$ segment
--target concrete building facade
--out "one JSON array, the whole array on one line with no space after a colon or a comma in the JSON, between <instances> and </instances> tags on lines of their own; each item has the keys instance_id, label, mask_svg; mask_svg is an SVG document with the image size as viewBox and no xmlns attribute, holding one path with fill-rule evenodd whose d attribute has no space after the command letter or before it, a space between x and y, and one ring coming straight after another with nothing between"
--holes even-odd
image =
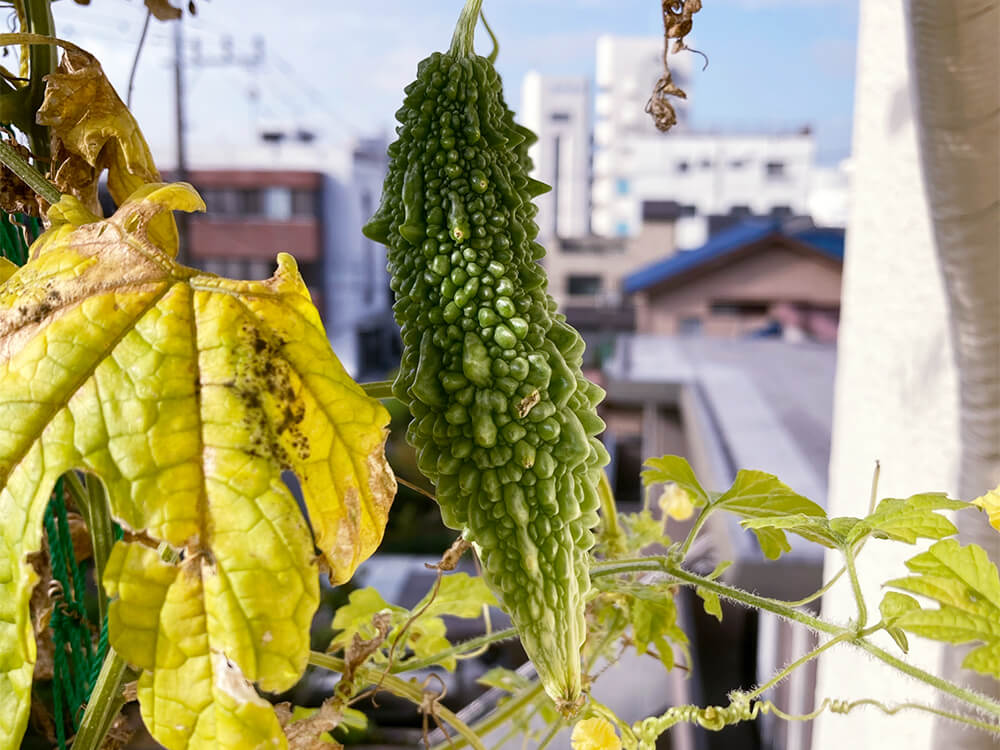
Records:
<instances>
[{"instance_id":1,"label":"concrete building facade","mask_svg":"<svg viewBox=\"0 0 1000 750\"><path fill-rule=\"evenodd\" d=\"M531 176L551 186L551 191L535 198L539 210L536 218L542 237L582 237L590 233L590 203L591 181L590 167L591 113L590 81L584 76L568 77L545 76L533 71L525 76L522 86L521 122L537 134L539 141L529 150L535 166Z\"/></svg>"},{"instance_id":2,"label":"concrete building facade","mask_svg":"<svg viewBox=\"0 0 1000 750\"><path fill-rule=\"evenodd\" d=\"M642 204L647 201L674 201L691 208L689 216L678 226L680 247L694 247L704 242L708 235L707 216L714 214L798 216L808 213L809 184L815 155L815 142L808 129L786 134L737 135L709 133L631 134L604 127L599 121L595 129L592 227L595 233L605 236L630 236L638 232L642 222Z\"/></svg>"},{"instance_id":3,"label":"concrete building facade","mask_svg":"<svg viewBox=\"0 0 1000 750\"><path fill-rule=\"evenodd\" d=\"M676 226L678 247L687 248L703 244L708 236L707 216L713 214L799 215L807 213L810 177L815 155L814 138L806 127L795 132L738 134L691 131L689 120L689 99L675 102L679 123L667 134L658 132L644 107L662 69L662 38L602 36L597 43L595 119L593 144L592 231L601 236L633 236L640 231L644 201L674 201L691 208L690 214L678 218ZM669 57L674 82L691 94L691 55L679 54Z\"/></svg>"},{"instance_id":4,"label":"concrete building facade","mask_svg":"<svg viewBox=\"0 0 1000 750\"><path fill-rule=\"evenodd\" d=\"M604 311L620 307L623 303L622 280L631 273L673 254L676 249L676 224L682 211L675 202L647 202L643 207L643 220L640 231L633 237L602 237L593 235L582 238L549 240L546 244L547 253L543 261L549 280L549 292L561 306L598 308Z\"/></svg>"},{"instance_id":5,"label":"concrete building facade","mask_svg":"<svg viewBox=\"0 0 1000 750\"><path fill-rule=\"evenodd\" d=\"M392 294L389 287L385 247L362 236L361 228L378 206L387 163L385 138L361 138L309 160L307 150L288 154L283 168L263 168L259 158L222 169L199 168L190 170L187 177L204 196L208 212L191 216L187 252L192 265L230 278L263 279L273 274L277 252L289 252L295 257L339 359L353 376L382 375L398 364L400 350L397 327L392 317Z\"/></svg>"},{"instance_id":6,"label":"concrete building facade","mask_svg":"<svg viewBox=\"0 0 1000 750\"><path fill-rule=\"evenodd\" d=\"M206 203L206 213L190 215L187 256L192 264L208 272L236 279L265 279L274 272L277 252L289 252L296 258L300 271L318 308L323 311L323 274L327 255L324 251L324 180L322 172L284 169L207 169L190 171L186 177L200 192Z\"/></svg>"}]
</instances>

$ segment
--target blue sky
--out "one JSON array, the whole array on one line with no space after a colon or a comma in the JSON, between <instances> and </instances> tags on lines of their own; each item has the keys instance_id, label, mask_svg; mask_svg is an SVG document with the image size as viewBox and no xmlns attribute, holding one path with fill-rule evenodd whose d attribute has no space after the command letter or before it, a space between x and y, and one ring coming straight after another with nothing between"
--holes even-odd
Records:
<instances>
[{"instance_id":1,"label":"blue sky","mask_svg":"<svg viewBox=\"0 0 1000 750\"><path fill-rule=\"evenodd\" d=\"M266 59L256 70L214 65L191 68L188 78L189 139L195 162L218 152L224 142L252 144L261 125L310 126L330 142L389 128L404 85L412 79L417 61L434 50L447 48L461 0L285 0L198 0L199 16L186 24L189 43L199 43L204 59L219 58L224 37L230 36L237 57L249 56L255 34L266 37ZM703 73L697 60L691 94L692 125L697 128L756 130L788 129L808 124L816 130L819 161L831 164L849 155L858 0L705 0L705 7L696 17L691 44L707 54L711 63ZM518 106L522 75L533 69L544 73L593 75L595 39L601 34L656 35L662 33L658 0L485 0L484 8L502 43L498 67L506 82L508 100ZM145 12L140 0L93 0L88 8L63 0L55 5L57 33L96 53L122 96ZM170 28L154 21L137 76L133 108L160 162L173 162L171 50Z\"/></svg>"}]
</instances>

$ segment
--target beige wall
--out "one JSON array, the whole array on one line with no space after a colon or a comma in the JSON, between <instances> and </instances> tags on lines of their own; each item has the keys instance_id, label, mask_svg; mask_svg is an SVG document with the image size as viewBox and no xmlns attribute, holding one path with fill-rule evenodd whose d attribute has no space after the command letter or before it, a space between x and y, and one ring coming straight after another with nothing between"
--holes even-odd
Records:
<instances>
[{"instance_id":1,"label":"beige wall","mask_svg":"<svg viewBox=\"0 0 1000 750\"><path fill-rule=\"evenodd\" d=\"M643 224L641 233L635 237L618 239L593 238L587 245L588 249L566 251L565 247L580 247L578 243L564 242L554 239L545 242L547 252L543 261L549 280L549 292L561 306L574 305L619 305L622 300L622 280L635 271L673 255L676 251L674 225L672 221L647 222ZM600 277L602 293L598 295L570 295L568 279L572 275L591 275Z\"/></svg>"},{"instance_id":2,"label":"beige wall","mask_svg":"<svg viewBox=\"0 0 1000 750\"><path fill-rule=\"evenodd\" d=\"M721 336L737 336L759 327L780 313L780 303L790 302L832 309L839 308L841 277L840 264L812 254L777 245L748 255L682 283L658 289L656 285L635 295L637 331L641 333L678 334L680 321L685 318L698 318L702 320L702 334ZM741 316L710 313L711 303L720 302L766 303L770 309L758 316Z\"/></svg>"}]
</instances>

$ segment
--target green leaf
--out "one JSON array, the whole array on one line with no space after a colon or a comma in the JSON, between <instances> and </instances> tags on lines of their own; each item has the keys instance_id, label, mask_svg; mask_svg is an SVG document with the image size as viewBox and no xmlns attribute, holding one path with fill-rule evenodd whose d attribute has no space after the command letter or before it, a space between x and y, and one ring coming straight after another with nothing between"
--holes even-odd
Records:
<instances>
[{"instance_id":1,"label":"green leaf","mask_svg":"<svg viewBox=\"0 0 1000 750\"><path fill-rule=\"evenodd\" d=\"M917 600L907 595L896 592L887 592L880 604L880 612L887 631L904 653L908 653L908 640L903 630L898 624L902 618L911 612L919 610L920 606Z\"/></svg>"},{"instance_id":2,"label":"green leaf","mask_svg":"<svg viewBox=\"0 0 1000 750\"><path fill-rule=\"evenodd\" d=\"M656 519L648 509L644 509L637 513L619 515L620 521L627 531L625 538L629 549L637 552L650 545L657 544L665 546L669 545L671 540L664 532L664 522L660 519Z\"/></svg>"},{"instance_id":3,"label":"green leaf","mask_svg":"<svg viewBox=\"0 0 1000 750\"><path fill-rule=\"evenodd\" d=\"M512 693L528 688L532 685L532 681L526 677L512 670L500 667L493 667L475 681L480 684L488 687L492 687Z\"/></svg>"},{"instance_id":4,"label":"green leaf","mask_svg":"<svg viewBox=\"0 0 1000 750\"><path fill-rule=\"evenodd\" d=\"M759 518L745 519L740 522L742 527L758 532L764 529L780 530L794 533L806 539L830 548L838 548L843 542L843 538L833 528L833 521L841 521L845 519L829 519L801 514L783 516L770 516Z\"/></svg>"},{"instance_id":5,"label":"green leaf","mask_svg":"<svg viewBox=\"0 0 1000 750\"><path fill-rule=\"evenodd\" d=\"M103 583L111 596L109 642L142 673L139 683L140 709L154 737L165 746L234 748L284 741L269 705L256 697L252 682L269 691L283 691L296 682L308 662L310 621L318 603L318 564L329 567L334 582L345 581L379 543L396 485L383 453L388 413L351 380L330 349L322 324L291 256L279 255L277 273L267 281L232 281L181 266L155 243L150 224L172 210L201 210L205 205L189 185L142 186L107 220L99 220L69 195L50 209L51 228L32 246L30 260L0 287L0 603L0 749L17 747L27 718L35 651L27 601L37 577L26 557L41 546L41 518L56 478L73 468L97 475L106 486L112 516L131 532L112 551ZM283 470L292 470L300 479L313 533L281 478ZM177 554L177 564L165 563L154 551L162 543Z\"/></svg>"},{"instance_id":6,"label":"green leaf","mask_svg":"<svg viewBox=\"0 0 1000 750\"><path fill-rule=\"evenodd\" d=\"M633 629L633 639L638 653L642 654L647 652L650 646L655 646L660 659L666 669L671 670L674 665L673 646L681 647L689 664L690 659L687 649L688 638L677 624L677 612L671 588L652 585L618 585L618 592L627 596L629 603L629 621Z\"/></svg>"},{"instance_id":7,"label":"green leaf","mask_svg":"<svg viewBox=\"0 0 1000 750\"><path fill-rule=\"evenodd\" d=\"M880 604L880 611L883 621L888 625L895 625L903 618L912 612L920 609L919 601L910 596L896 592L887 592Z\"/></svg>"},{"instance_id":8,"label":"green leaf","mask_svg":"<svg viewBox=\"0 0 1000 750\"><path fill-rule=\"evenodd\" d=\"M817 504L796 493L773 475L753 470L740 470L731 488L712 503L714 508L722 509L744 518L773 518L783 516L800 516L825 518L825 511ZM773 560L791 549L784 531L772 524L752 529L757 536L765 556Z\"/></svg>"},{"instance_id":9,"label":"green leaf","mask_svg":"<svg viewBox=\"0 0 1000 750\"><path fill-rule=\"evenodd\" d=\"M377 661L385 661L387 649L396 643L396 658L403 656L401 649L410 649L416 658L427 658L448 649L452 644L446 638L447 627L442 617L446 615L469 619L481 617L483 606L499 606L494 596L480 577L469 577L466 573L456 573L442 577L437 593L430 605L421 613L433 593L433 589L411 610L387 603L374 588L358 589L350 593L347 604L339 608L335 614L332 626L338 631L329 647L330 652L345 648L357 633L361 638L371 638L375 633L371 618L378 613L389 612L391 629L386 640L386 648L372 657ZM455 657L450 656L439 663L451 672L457 663ZM418 613L415 617L403 634L403 627ZM401 633L404 639L397 644Z\"/></svg>"},{"instance_id":10,"label":"green leaf","mask_svg":"<svg viewBox=\"0 0 1000 750\"><path fill-rule=\"evenodd\" d=\"M422 617L412 623L406 634L406 645L412 650L415 657L420 658L430 657L447 649L452 645L446 636L447 627L444 621L439 617ZM454 671L457 661L453 655L438 662L449 671ZM390 643L394 642L397 633L393 632L388 639Z\"/></svg>"},{"instance_id":11,"label":"green leaf","mask_svg":"<svg viewBox=\"0 0 1000 750\"><path fill-rule=\"evenodd\" d=\"M723 618L720 599L718 595L700 586L695 589L696 593L703 601L705 612L710 615L715 616L720 623Z\"/></svg>"},{"instance_id":12,"label":"green leaf","mask_svg":"<svg viewBox=\"0 0 1000 750\"><path fill-rule=\"evenodd\" d=\"M895 626L914 634L932 639L956 644L982 643L965 657L963 666L985 674L1000 678L1000 576L982 548L973 544L962 547L954 538L936 542L926 551L908 560L906 565L915 575L889 581L887 585L933 600L941 606L934 609L914 608L912 604L896 596L889 603L883 602Z\"/></svg>"},{"instance_id":13,"label":"green leaf","mask_svg":"<svg viewBox=\"0 0 1000 750\"><path fill-rule=\"evenodd\" d=\"M695 590L697 595L703 600L706 613L715 617L721 622L723 618L720 599L717 594L699 586ZM710 580L715 580L721 576L723 572L732 565L732 561L721 561L707 577Z\"/></svg>"},{"instance_id":14,"label":"green leaf","mask_svg":"<svg viewBox=\"0 0 1000 750\"><path fill-rule=\"evenodd\" d=\"M375 588L367 587L350 592L347 603L336 610L332 624L334 630L339 631L334 637L328 650L332 652L344 648L351 643L355 634L364 639L372 638L376 632L372 622L374 615L387 611L391 613L393 626L404 621L409 615L405 608L389 604L382 597Z\"/></svg>"},{"instance_id":15,"label":"green leaf","mask_svg":"<svg viewBox=\"0 0 1000 750\"><path fill-rule=\"evenodd\" d=\"M701 506L709 503L709 494L700 484L687 460L678 456L669 455L658 458L650 458L644 464L647 468L642 471L641 475L644 486L667 482L673 482L688 493L691 501L695 506Z\"/></svg>"},{"instance_id":16,"label":"green leaf","mask_svg":"<svg viewBox=\"0 0 1000 750\"><path fill-rule=\"evenodd\" d=\"M887 498L882 500L871 515L861 520L851 531L846 540L851 546L870 534L878 538L887 538L912 544L919 538L941 539L957 533L957 529L951 521L936 511L966 509L971 504L950 499L943 493L923 493L904 499Z\"/></svg>"},{"instance_id":17,"label":"green leaf","mask_svg":"<svg viewBox=\"0 0 1000 750\"><path fill-rule=\"evenodd\" d=\"M426 611L422 613L421 618L448 615L468 619L479 618L483 613L483 606L500 607L496 598L481 577L472 577L462 571L443 576L436 595ZM433 590L413 608L414 613L420 611L430 598Z\"/></svg>"}]
</instances>

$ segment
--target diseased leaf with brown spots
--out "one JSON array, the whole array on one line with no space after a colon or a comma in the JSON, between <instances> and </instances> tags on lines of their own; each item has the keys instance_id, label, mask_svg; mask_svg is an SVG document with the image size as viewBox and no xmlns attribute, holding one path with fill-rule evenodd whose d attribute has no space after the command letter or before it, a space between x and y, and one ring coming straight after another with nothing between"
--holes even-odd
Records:
<instances>
[{"instance_id":1,"label":"diseased leaf with brown spots","mask_svg":"<svg viewBox=\"0 0 1000 750\"><path fill-rule=\"evenodd\" d=\"M0 267L0 373L0 750L17 748L27 718L35 647L28 604L36 577L28 557L40 547L42 514L56 478L72 468L92 472L106 484L112 515L126 528L126 539L113 547L103 582L110 595L110 641L123 657L143 671L137 688L143 716L154 737L169 748L283 747L285 739L270 704L258 696L252 683L272 692L289 688L305 670L310 623L318 602L317 546L334 582L345 581L379 543L396 485L383 453L389 414L350 379L334 355L291 255L278 255L278 271L267 281L233 281L180 266L150 238L150 228L170 210L200 210L204 203L189 185L144 185L109 220L99 220L69 195L50 210L51 228L33 245L29 262L18 270ZM280 476L290 469L300 480L313 534ZM165 561L155 549L162 543L173 549L175 562Z\"/></svg>"}]
</instances>

